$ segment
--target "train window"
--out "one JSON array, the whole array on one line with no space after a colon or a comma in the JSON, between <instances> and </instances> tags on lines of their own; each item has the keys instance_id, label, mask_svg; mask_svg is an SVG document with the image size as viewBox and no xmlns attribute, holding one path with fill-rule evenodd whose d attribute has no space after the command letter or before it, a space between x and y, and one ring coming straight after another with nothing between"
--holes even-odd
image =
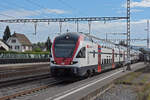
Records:
<instances>
[{"instance_id":1,"label":"train window","mask_svg":"<svg viewBox=\"0 0 150 100\"><path fill-rule=\"evenodd\" d=\"M85 58L86 54L86 48L84 47L82 48L81 49L77 55L76 58Z\"/></svg>"},{"instance_id":2,"label":"train window","mask_svg":"<svg viewBox=\"0 0 150 100\"><path fill-rule=\"evenodd\" d=\"M107 55L107 65L109 62L109 57Z\"/></svg>"},{"instance_id":3,"label":"train window","mask_svg":"<svg viewBox=\"0 0 150 100\"><path fill-rule=\"evenodd\" d=\"M115 57L117 57L117 53L116 52Z\"/></svg>"},{"instance_id":4,"label":"train window","mask_svg":"<svg viewBox=\"0 0 150 100\"><path fill-rule=\"evenodd\" d=\"M93 50L93 58L95 58L95 50Z\"/></svg>"},{"instance_id":5,"label":"train window","mask_svg":"<svg viewBox=\"0 0 150 100\"><path fill-rule=\"evenodd\" d=\"M122 54L120 54L120 57L122 57Z\"/></svg>"},{"instance_id":6,"label":"train window","mask_svg":"<svg viewBox=\"0 0 150 100\"><path fill-rule=\"evenodd\" d=\"M102 59L103 65L104 63L104 59Z\"/></svg>"},{"instance_id":7,"label":"train window","mask_svg":"<svg viewBox=\"0 0 150 100\"><path fill-rule=\"evenodd\" d=\"M106 59L104 59L104 64L106 64Z\"/></svg>"},{"instance_id":8,"label":"train window","mask_svg":"<svg viewBox=\"0 0 150 100\"><path fill-rule=\"evenodd\" d=\"M72 39L73 40L69 40L59 39L61 40L57 39L56 40L54 45L54 49L55 55L56 57L60 58L64 57L62 58L71 58L73 55L74 50L76 45L76 41Z\"/></svg>"},{"instance_id":9,"label":"train window","mask_svg":"<svg viewBox=\"0 0 150 100\"><path fill-rule=\"evenodd\" d=\"M108 59L106 59L106 64L108 64Z\"/></svg>"}]
</instances>

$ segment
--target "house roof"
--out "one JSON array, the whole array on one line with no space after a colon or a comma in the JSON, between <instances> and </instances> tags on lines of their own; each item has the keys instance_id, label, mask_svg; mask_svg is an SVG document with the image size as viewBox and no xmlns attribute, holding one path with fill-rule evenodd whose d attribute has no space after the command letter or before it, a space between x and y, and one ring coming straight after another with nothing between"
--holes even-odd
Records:
<instances>
[{"instance_id":1,"label":"house roof","mask_svg":"<svg viewBox=\"0 0 150 100\"><path fill-rule=\"evenodd\" d=\"M4 50L8 51L9 49L9 45L6 43L2 41L4 40L0 39L0 51L3 50Z\"/></svg>"},{"instance_id":2,"label":"house roof","mask_svg":"<svg viewBox=\"0 0 150 100\"><path fill-rule=\"evenodd\" d=\"M0 41L7 45L9 47L10 47L7 43L2 40L4 39L0 39Z\"/></svg>"},{"instance_id":3,"label":"house roof","mask_svg":"<svg viewBox=\"0 0 150 100\"><path fill-rule=\"evenodd\" d=\"M12 36L12 37L16 37L18 40L22 45L26 45L31 46L32 45L29 39L23 34L18 33L14 33Z\"/></svg>"}]
</instances>

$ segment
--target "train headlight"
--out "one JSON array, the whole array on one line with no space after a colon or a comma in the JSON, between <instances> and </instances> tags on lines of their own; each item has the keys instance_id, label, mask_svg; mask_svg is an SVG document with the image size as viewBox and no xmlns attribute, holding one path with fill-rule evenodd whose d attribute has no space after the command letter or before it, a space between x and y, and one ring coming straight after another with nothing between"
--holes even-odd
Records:
<instances>
[{"instance_id":1,"label":"train headlight","mask_svg":"<svg viewBox=\"0 0 150 100\"><path fill-rule=\"evenodd\" d=\"M69 63L72 65L78 63L77 61L73 61Z\"/></svg>"},{"instance_id":2,"label":"train headlight","mask_svg":"<svg viewBox=\"0 0 150 100\"><path fill-rule=\"evenodd\" d=\"M74 62L69 63L72 65L73 63Z\"/></svg>"},{"instance_id":3,"label":"train headlight","mask_svg":"<svg viewBox=\"0 0 150 100\"><path fill-rule=\"evenodd\" d=\"M56 64L55 60L54 63L55 64Z\"/></svg>"}]
</instances>

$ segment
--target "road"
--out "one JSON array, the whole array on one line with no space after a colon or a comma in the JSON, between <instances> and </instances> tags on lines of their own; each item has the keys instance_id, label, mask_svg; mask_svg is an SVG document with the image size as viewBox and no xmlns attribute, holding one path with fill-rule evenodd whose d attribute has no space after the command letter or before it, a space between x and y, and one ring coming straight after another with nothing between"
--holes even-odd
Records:
<instances>
[{"instance_id":1,"label":"road","mask_svg":"<svg viewBox=\"0 0 150 100\"><path fill-rule=\"evenodd\" d=\"M108 84L113 81L113 80L131 72L131 71L121 72L124 70L121 68L117 69L115 69L115 70L100 74L90 78L75 82L66 84L62 84L55 86L51 88L49 88L43 91L26 96L24 96L14 99L17 100L78 100L83 97L94 91L99 88L107 84ZM141 62L141 63L134 64L130 67L132 67L132 71L145 67L144 63Z\"/></svg>"}]
</instances>

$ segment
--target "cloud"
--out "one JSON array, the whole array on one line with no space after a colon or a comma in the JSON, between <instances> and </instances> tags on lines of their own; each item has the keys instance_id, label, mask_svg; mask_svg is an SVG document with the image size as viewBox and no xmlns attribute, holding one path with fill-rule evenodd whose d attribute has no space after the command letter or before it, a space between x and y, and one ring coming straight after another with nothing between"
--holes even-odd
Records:
<instances>
[{"instance_id":1,"label":"cloud","mask_svg":"<svg viewBox=\"0 0 150 100\"><path fill-rule=\"evenodd\" d=\"M10 15L7 17L11 16L15 16L15 18L24 18L32 16L36 16L48 14L63 14L70 13L68 11L57 9L45 9L35 10L31 10L19 9L17 10L7 10L0 12L0 14L6 15ZM0 18L4 18L5 17L0 17Z\"/></svg>"},{"instance_id":2,"label":"cloud","mask_svg":"<svg viewBox=\"0 0 150 100\"><path fill-rule=\"evenodd\" d=\"M130 13L131 12L132 13L143 12L145 10L137 9L131 9ZM122 14L122 13L126 13L127 12L123 10L119 10L118 12L117 10L117 13Z\"/></svg>"},{"instance_id":3,"label":"cloud","mask_svg":"<svg viewBox=\"0 0 150 100\"><path fill-rule=\"evenodd\" d=\"M145 10L135 9L131 9L131 12L135 13L138 12L143 12Z\"/></svg>"},{"instance_id":4,"label":"cloud","mask_svg":"<svg viewBox=\"0 0 150 100\"><path fill-rule=\"evenodd\" d=\"M136 2L132 1L131 4L131 8L140 7L141 8L145 8L150 7L150 0L142 0L138 2ZM126 8L127 7L126 3L122 5L122 6Z\"/></svg>"},{"instance_id":5,"label":"cloud","mask_svg":"<svg viewBox=\"0 0 150 100\"><path fill-rule=\"evenodd\" d=\"M56 9L43 9L39 12L42 12L46 14L50 14L53 13L57 14L61 14L70 13L67 11Z\"/></svg>"},{"instance_id":6,"label":"cloud","mask_svg":"<svg viewBox=\"0 0 150 100\"><path fill-rule=\"evenodd\" d=\"M139 2L131 2L131 7L142 7L147 8L145 7L150 7L150 0L143 0Z\"/></svg>"}]
</instances>

